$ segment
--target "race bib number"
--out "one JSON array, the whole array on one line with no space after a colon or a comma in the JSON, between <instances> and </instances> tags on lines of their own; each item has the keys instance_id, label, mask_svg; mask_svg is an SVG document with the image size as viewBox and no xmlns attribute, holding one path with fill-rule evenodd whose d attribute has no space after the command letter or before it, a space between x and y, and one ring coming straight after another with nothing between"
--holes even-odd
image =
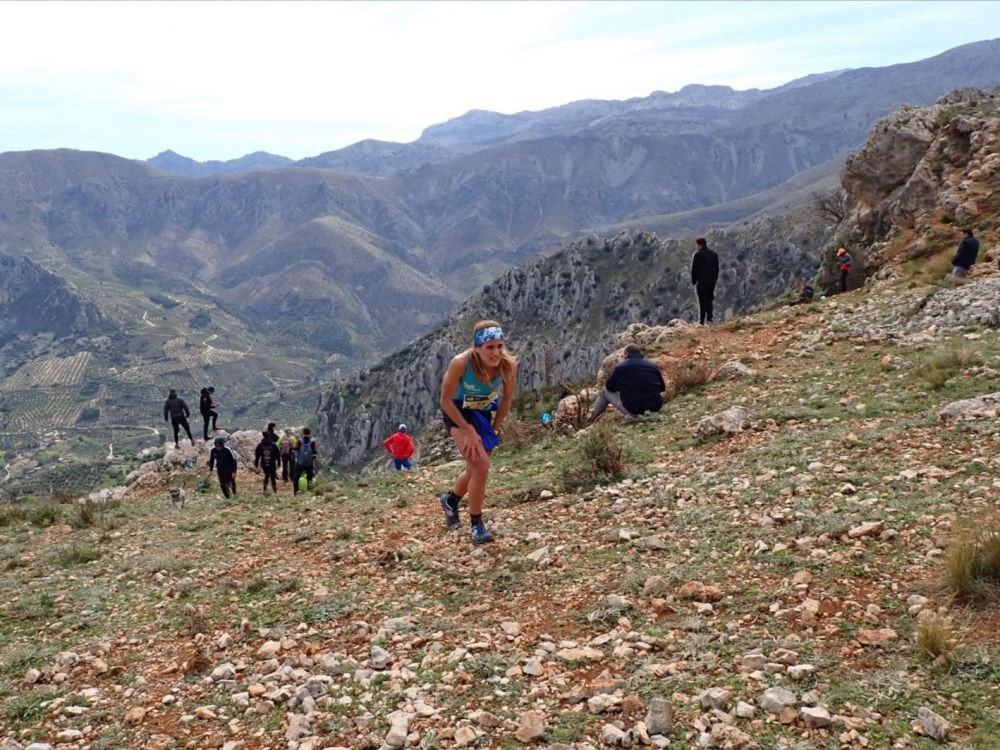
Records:
<instances>
[{"instance_id":1,"label":"race bib number","mask_svg":"<svg viewBox=\"0 0 1000 750\"><path fill-rule=\"evenodd\" d=\"M499 394L495 391L487 396L471 395L464 395L462 402L462 408L473 410L487 410L493 401L499 398Z\"/></svg>"}]
</instances>

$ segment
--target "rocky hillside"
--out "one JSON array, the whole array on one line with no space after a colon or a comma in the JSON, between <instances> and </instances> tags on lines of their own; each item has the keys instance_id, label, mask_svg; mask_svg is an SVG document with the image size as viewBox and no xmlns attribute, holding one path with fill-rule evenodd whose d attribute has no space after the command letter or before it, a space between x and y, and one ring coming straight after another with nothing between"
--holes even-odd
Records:
<instances>
[{"instance_id":1,"label":"rocky hillside","mask_svg":"<svg viewBox=\"0 0 1000 750\"><path fill-rule=\"evenodd\" d=\"M103 332L106 322L95 304L83 296L66 281L28 258L0 253L0 352L14 337L44 333L56 337L90 335L98 335ZM4 373L4 367L0 363L0 379ZM13 363L14 357L10 356L6 362Z\"/></svg>"},{"instance_id":2,"label":"rocky hillside","mask_svg":"<svg viewBox=\"0 0 1000 750\"><path fill-rule=\"evenodd\" d=\"M524 259L591 228L730 202L775 186L808 169L839 159L860 146L875 120L904 104L925 104L956 87L1000 84L1000 40L964 46L921 62L811 77L769 91L745 93L699 86L628 102L579 102L543 112L485 118L518 125L512 129L473 118L484 142L449 147L428 139L400 146L367 141L299 166L200 178L169 176L133 161L68 151L0 154L0 239L11 253L52 245L74 265L138 283L195 281L208 292L219 292L231 267L286 245L308 223L331 218L373 238L381 251L411 267L411 273L438 279L464 295ZM355 344L384 336L387 349L410 336L405 332L382 332L364 319L385 314L407 321L407 310L379 311L397 297L381 293L361 310L336 306L329 312L352 323ZM333 271L316 266L311 273L317 284L304 296L340 300L346 296ZM278 282L282 296L294 297L297 275ZM343 248L335 235L320 245L334 256ZM234 294L234 304L250 307L255 300Z\"/></svg>"},{"instance_id":3,"label":"rocky hillside","mask_svg":"<svg viewBox=\"0 0 1000 750\"><path fill-rule=\"evenodd\" d=\"M656 418L626 422L612 414L582 434L545 431L535 420L513 427L494 460L485 516L498 540L484 548L469 545L466 527L446 532L437 499L461 468L459 462L422 462L414 473L383 472L362 479L328 476L308 495L260 496L254 473L242 468L235 502L218 498L205 468L179 469L173 481L191 491L183 508L151 485L128 501L86 505L34 503L0 507L0 746L7 750L215 747L230 750L522 747L585 750L632 748L994 748L1000 732L996 689L1000 675L995 603L1000 595L999 518L1000 278L994 264L982 264L964 284L925 284L912 274L801 307L780 306L712 328L634 326L608 348L638 339L658 361L682 361L721 375L681 390ZM598 463L621 448L623 464ZM987 252L997 253L997 235L984 237Z\"/></svg>"},{"instance_id":4,"label":"rocky hillside","mask_svg":"<svg viewBox=\"0 0 1000 750\"><path fill-rule=\"evenodd\" d=\"M894 273L902 266L924 265L927 258L938 258L930 267L935 273L948 268L949 255L942 253L942 245L957 247L961 228L972 227L978 232L995 231L1000 213L1000 88L989 91L969 89L948 94L930 108L904 108L878 123L861 151L849 158L842 173L842 183L853 206L848 218L839 225L833 245L847 245L855 257L855 282L879 273ZM828 257L821 280L830 288L834 276L832 258Z\"/></svg>"},{"instance_id":5,"label":"rocky hillside","mask_svg":"<svg viewBox=\"0 0 1000 750\"><path fill-rule=\"evenodd\" d=\"M824 228L819 216L802 210L709 237L723 260L716 308L727 318L774 298L813 274L813 263L822 258L819 279L823 286L833 289L833 251L846 243L856 256L851 284L857 286L884 267L882 275L898 275L919 258L922 270L942 274L958 237L955 221L975 223L983 232L992 230L1000 213L997 138L1000 127L997 93L968 90L947 96L930 108L903 110L879 123L865 147L847 161L841 176L850 209L835 229ZM467 332L478 318L495 318L505 323L521 363L521 388L536 388L556 382L574 382L592 373L614 331L631 322L655 323L692 315L695 309L686 274L690 242L662 241L643 233L624 233L613 240L588 238L503 276L468 301L447 324L368 371L336 385L320 407L317 424L345 463L358 463L398 421L421 425L437 419L438 379L448 358L466 346Z\"/></svg>"},{"instance_id":6,"label":"rocky hillside","mask_svg":"<svg viewBox=\"0 0 1000 750\"><path fill-rule=\"evenodd\" d=\"M519 358L519 388L530 389L576 382L590 375L606 354L614 334L633 322L653 323L698 316L689 278L693 240L662 240L651 234L623 232L613 238L588 237L506 273L465 302L447 322L371 368L336 383L319 405L316 429L341 464L357 464L401 421L420 427L439 420L440 378L450 357L467 347L475 321L489 317L503 322L510 348ZM716 300L717 319L727 319L765 303L814 273L828 233L807 210L773 219L762 220L739 230L709 234L710 245L720 254L721 271Z\"/></svg>"}]
</instances>

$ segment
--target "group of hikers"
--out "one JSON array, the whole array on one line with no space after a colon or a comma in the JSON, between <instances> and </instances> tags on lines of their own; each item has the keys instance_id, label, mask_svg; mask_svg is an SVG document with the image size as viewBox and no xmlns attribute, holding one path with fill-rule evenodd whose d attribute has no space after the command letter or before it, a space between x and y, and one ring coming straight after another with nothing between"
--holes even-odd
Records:
<instances>
[{"instance_id":1,"label":"group of hikers","mask_svg":"<svg viewBox=\"0 0 1000 750\"><path fill-rule=\"evenodd\" d=\"M254 466L263 471L263 491L266 495L268 486L277 494L277 475L280 466L282 482L292 482L293 495L311 489L315 475L318 446L308 427L302 429L301 437L286 429L279 435L276 422L271 421L262 433L262 438L255 450ZM237 494L236 476L238 467L237 455L226 443L226 437L219 435L214 438L214 444L209 456L208 468L217 472L220 487L226 498ZM196 445L187 420L190 415L190 410L175 388L170 388L163 409L164 419L172 423L175 447L179 449L179 430L183 427L192 445ZM208 442L210 422L213 433L217 432L218 406L213 397L215 389L212 385L201 389L201 412L204 419L204 440Z\"/></svg>"},{"instance_id":2,"label":"group of hikers","mask_svg":"<svg viewBox=\"0 0 1000 750\"><path fill-rule=\"evenodd\" d=\"M262 433L262 439L255 448L254 466L263 472L262 487L263 494L267 495L269 484L272 491L277 494L278 471L280 466L282 482L291 482L293 495L312 489L316 468L318 446L309 428L303 428L301 437L297 437L288 429L278 433L275 422L270 422ZM235 452L227 444L224 436L216 436L209 457L208 468L216 470L220 486L225 497L237 494L236 479L238 460Z\"/></svg>"},{"instance_id":3,"label":"group of hikers","mask_svg":"<svg viewBox=\"0 0 1000 750\"><path fill-rule=\"evenodd\" d=\"M510 412L516 391L517 359L507 350L505 332L497 321L483 319L473 327L471 346L452 358L443 376L439 403L442 420L465 463L451 487L439 499L447 529L459 527L461 500L467 505L472 543L488 543L494 538L483 520L486 490L493 451L501 444L503 425ZM630 344L624 348L624 357L607 379L588 416L587 426L594 424L610 405L628 417L661 410L666 386L659 367L644 356L638 345ZM276 493L277 467L282 466L282 481L292 480L293 492L298 493L300 476L307 476L306 487L312 487L317 445L306 428L300 440L286 432L279 437L272 421L255 451L255 465L264 469L263 489L266 494L268 482ZM692 260L691 280L697 294L700 324L712 324L714 292L719 273L718 255L699 237ZM236 493L236 455L219 436L209 458L209 468L217 467L219 482L226 497ZM413 442L406 425L400 424L397 431L383 442L385 449L390 453L396 470L412 468ZM955 276L962 276L975 261L979 243L968 229L953 262ZM176 446L179 425L191 436L185 417L190 416L185 404L172 389L164 407L164 417L173 421ZM209 419L214 429L218 405L212 399L213 387L202 388L202 412L207 440ZM842 291L846 291L852 260L845 247L835 253ZM814 294L811 283L805 282L794 305L812 301Z\"/></svg>"}]
</instances>

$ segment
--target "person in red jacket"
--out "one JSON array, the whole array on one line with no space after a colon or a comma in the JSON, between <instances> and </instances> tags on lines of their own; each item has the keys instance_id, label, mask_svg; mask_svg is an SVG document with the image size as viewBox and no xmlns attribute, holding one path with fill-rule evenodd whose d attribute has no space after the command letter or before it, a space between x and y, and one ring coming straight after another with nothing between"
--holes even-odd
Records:
<instances>
[{"instance_id":1,"label":"person in red jacket","mask_svg":"<svg viewBox=\"0 0 1000 750\"><path fill-rule=\"evenodd\" d=\"M414 449L414 443L408 434L408 430L406 424L400 424L397 431L384 441L384 448L392 455L395 469L398 471L403 468L412 469L412 465L409 459L413 455Z\"/></svg>"}]
</instances>

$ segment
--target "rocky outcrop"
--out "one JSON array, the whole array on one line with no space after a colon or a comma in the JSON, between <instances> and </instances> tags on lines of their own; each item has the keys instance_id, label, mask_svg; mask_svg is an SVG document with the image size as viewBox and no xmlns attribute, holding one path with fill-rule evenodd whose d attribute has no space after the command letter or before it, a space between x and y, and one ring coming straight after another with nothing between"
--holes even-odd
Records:
<instances>
[{"instance_id":1,"label":"rocky outcrop","mask_svg":"<svg viewBox=\"0 0 1000 750\"><path fill-rule=\"evenodd\" d=\"M1000 182L1000 90L963 89L948 94L928 108L905 107L878 122L862 150L848 158L840 178L854 208L838 226L826 254L819 279L820 285L833 289L837 275L833 255L837 246L848 246L854 260L852 283L859 284L889 264L924 257L946 249L952 252L959 242L958 228L974 223L988 205L992 205Z\"/></svg>"},{"instance_id":2,"label":"rocky outcrop","mask_svg":"<svg viewBox=\"0 0 1000 750\"><path fill-rule=\"evenodd\" d=\"M193 473L184 473L190 470L198 470L198 477L205 476L201 473L207 468L213 441L205 442L197 439L193 445L188 441L181 442L179 447L169 445L164 448L162 457L142 464L126 476L125 485L126 491L118 494L127 498L129 492L145 487L156 487L169 482L184 484L186 479L193 479ZM255 448L261 440L261 433L257 431L239 431L231 434L219 430L218 435L226 438L226 445L233 450L237 458L239 471L253 471Z\"/></svg>"},{"instance_id":3,"label":"rocky outcrop","mask_svg":"<svg viewBox=\"0 0 1000 750\"><path fill-rule=\"evenodd\" d=\"M29 258L0 253L0 348L12 338L22 334L32 335L46 333L59 337L85 334L97 335L106 328L105 322L96 305L78 295L68 283Z\"/></svg>"},{"instance_id":4,"label":"rocky outcrop","mask_svg":"<svg viewBox=\"0 0 1000 750\"><path fill-rule=\"evenodd\" d=\"M690 325L679 318L695 318L696 305L688 277L692 241L662 240L648 233L623 231L614 238L587 237L499 277L462 305L455 315L434 331L370 369L336 383L321 400L317 414L318 435L338 462L349 465L360 463L401 421L419 429L439 419L440 380L450 358L468 346L473 326L480 319L497 319L507 331L510 347L519 359L518 389L532 389L560 383L573 384L592 376L615 343L617 333L627 328L618 345L632 341L649 346ZM827 235L804 212L752 223L737 230L709 235L710 244L720 253L722 269L715 303L719 321L762 304L814 272L817 252Z\"/></svg>"}]
</instances>

